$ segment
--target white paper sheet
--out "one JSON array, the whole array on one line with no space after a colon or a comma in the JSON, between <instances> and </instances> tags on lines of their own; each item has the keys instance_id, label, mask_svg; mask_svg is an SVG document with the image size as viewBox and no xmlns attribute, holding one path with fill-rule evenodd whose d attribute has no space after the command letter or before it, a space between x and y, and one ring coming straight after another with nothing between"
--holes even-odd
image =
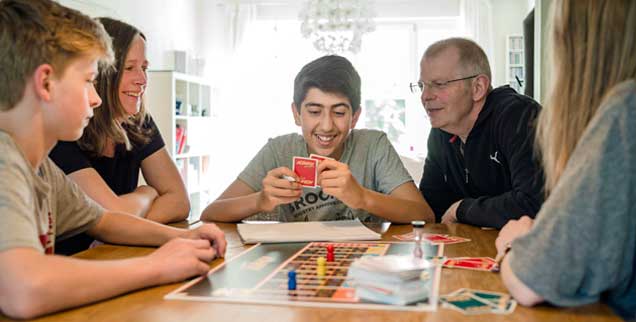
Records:
<instances>
[{"instance_id":1,"label":"white paper sheet","mask_svg":"<svg viewBox=\"0 0 636 322\"><path fill-rule=\"evenodd\" d=\"M354 240L358 241L371 240L377 240L381 239L381 234L375 232L363 225L358 219L347 221L324 221L302 222L279 223L267 224L238 224L237 228L243 242L248 244L257 243L306 242L313 241L339 241Z\"/></svg>"}]
</instances>

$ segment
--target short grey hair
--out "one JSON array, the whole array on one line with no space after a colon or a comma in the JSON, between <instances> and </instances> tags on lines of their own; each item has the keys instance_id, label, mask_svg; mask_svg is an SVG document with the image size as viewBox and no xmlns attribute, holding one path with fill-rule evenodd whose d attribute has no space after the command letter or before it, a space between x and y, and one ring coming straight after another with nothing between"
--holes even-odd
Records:
<instances>
[{"instance_id":1,"label":"short grey hair","mask_svg":"<svg viewBox=\"0 0 636 322\"><path fill-rule=\"evenodd\" d=\"M477 74L482 74L488 77L489 80L492 81L491 69L490 68L487 56L481 47L473 41L465 38L450 38L438 41L429 46L425 52L423 57L432 57L436 56L448 48L456 48L459 53L459 58L460 68L470 75L462 75L465 77Z\"/></svg>"}]
</instances>

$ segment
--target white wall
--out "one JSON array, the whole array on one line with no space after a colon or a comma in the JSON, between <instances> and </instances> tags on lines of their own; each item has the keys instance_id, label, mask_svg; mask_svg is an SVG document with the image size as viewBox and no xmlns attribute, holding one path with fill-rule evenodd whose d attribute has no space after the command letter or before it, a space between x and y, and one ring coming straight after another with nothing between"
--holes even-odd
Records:
<instances>
[{"instance_id":1,"label":"white wall","mask_svg":"<svg viewBox=\"0 0 636 322\"><path fill-rule=\"evenodd\" d=\"M494 55L495 62L493 80L493 86L498 86L507 84L506 79L506 70L505 66L506 58L506 37L509 35L523 35L523 21L531 9L527 0L492 0L493 13L494 45Z\"/></svg>"},{"instance_id":2,"label":"white wall","mask_svg":"<svg viewBox=\"0 0 636 322\"><path fill-rule=\"evenodd\" d=\"M548 88L550 84L550 72L549 63L550 41L548 33L550 12L553 1L551 0L536 0L535 21L535 29L534 76L534 83L535 97L540 103L545 104L548 93Z\"/></svg>"},{"instance_id":3,"label":"white wall","mask_svg":"<svg viewBox=\"0 0 636 322\"><path fill-rule=\"evenodd\" d=\"M158 70L167 68L172 65L168 62L168 50L182 50L197 56L207 56L205 50L209 50L204 39L207 35L203 27L203 19L209 19L201 9L205 6L203 2L212 2L203 0L108 0L58 0L61 4L81 11L93 17L106 16L124 21L140 29L148 39L148 55L151 69Z\"/></svg>"}]
</instances>

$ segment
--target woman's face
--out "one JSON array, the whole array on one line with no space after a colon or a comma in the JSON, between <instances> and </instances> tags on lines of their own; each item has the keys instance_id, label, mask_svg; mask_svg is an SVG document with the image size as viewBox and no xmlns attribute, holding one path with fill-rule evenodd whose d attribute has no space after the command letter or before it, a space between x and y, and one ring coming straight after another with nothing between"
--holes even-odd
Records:
<instances>
[{"instance_id":1,"label":"woman's face","mask_svg":"<svg viewBox=\"0 0 636 322\"><path fill-rule=\"evenodd\" d=\"M120 102L124 109L127 115L134 115L138 113L140 109L143 96L147 83L147 73L148 63L146 55L146 50L145 41L138 33L133 39L129 50L125 58L120 82L118 90L119 98Z\"/></svg>"}]
</instances>

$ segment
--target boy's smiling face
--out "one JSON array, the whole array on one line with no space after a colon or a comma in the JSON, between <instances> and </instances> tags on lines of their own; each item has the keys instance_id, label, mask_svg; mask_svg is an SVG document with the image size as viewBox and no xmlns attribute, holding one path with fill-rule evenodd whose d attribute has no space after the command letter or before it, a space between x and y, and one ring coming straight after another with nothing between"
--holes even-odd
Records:
<instances>
[{"instance_id":1,"label":"boy's smiling face","mask_svg":"<svg viewBox=\"0 0 636 322\"><path fill-rule=\"evenodd\" d=\"M346 96L340 94L324 92L317 88L310 88L307 92L305 98L302 102L299 113L296 105L292 103L292 110L296 124L302 128L302 133L307 144L310 153L326 156L339 160L344 149L344 144L348 135L350 130L354 128L358 120L360 113L360 108L353 114L351 104L349 100Z\"/></svg>"}]
</instances>

